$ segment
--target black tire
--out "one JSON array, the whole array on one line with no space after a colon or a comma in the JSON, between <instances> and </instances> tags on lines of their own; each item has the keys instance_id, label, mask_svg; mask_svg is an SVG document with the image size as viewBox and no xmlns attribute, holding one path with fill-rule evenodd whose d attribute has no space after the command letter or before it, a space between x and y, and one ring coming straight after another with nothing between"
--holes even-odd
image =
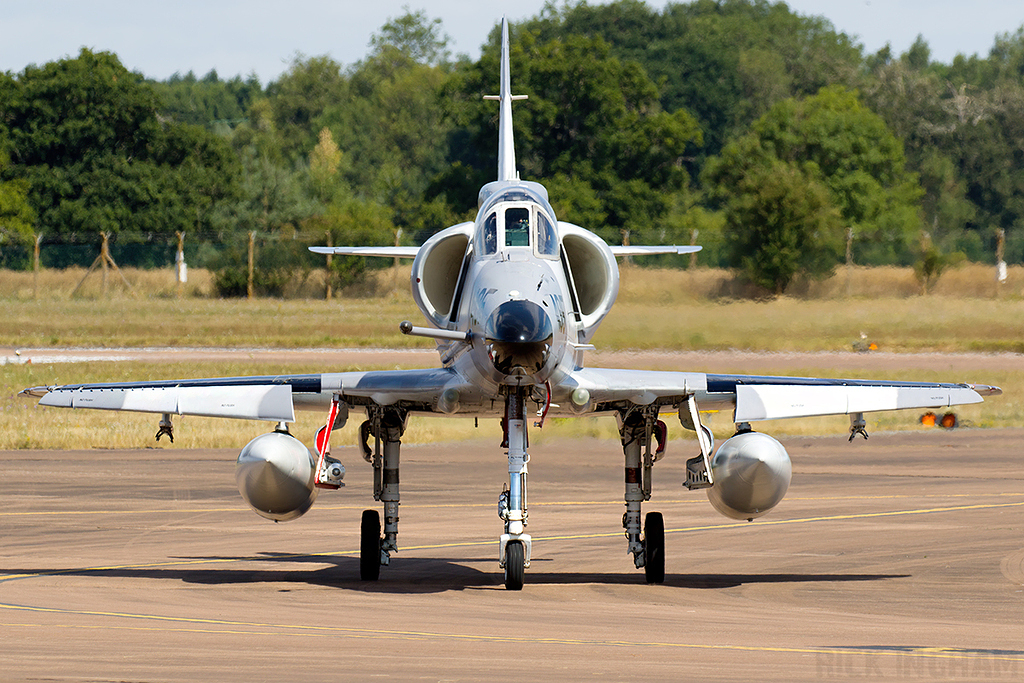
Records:
<instances>
[{"instance_id":1,"label":"black tire","mask_svg":"<svg viewBox=\"0 0 1024 683\"><path fill-rule=\"evenodd\" d=\"M360 579L364 581L375 581L379 579L381 563L380 547L381 543L380 532L380 513L375 510L366 510L362 513L361 524L360 567Z\"/></svg>"},{"instance_id":2,"label":"black tire","mask_svg":"<svg viewBox=\"0 0 1024 683\"><path fill-rule=\"evenodd\" d=\"M522 590L524 584L525 562L524 545L519 541L511 541L507 543L505 551L505 567L504 582L507 590Z\"/></svg>"},{"instance_id":3,"label":"black tire","mask_svg":"<svg viewBox=\"0 0 1024 683\"><path fill-rule=\"evenodd\" d=\"M649 512L645 518L644 534L645 574L647 583L660 584L664 582L665 574L665 540L663 515L659 512Z\"/></svg>"}]
</instances>

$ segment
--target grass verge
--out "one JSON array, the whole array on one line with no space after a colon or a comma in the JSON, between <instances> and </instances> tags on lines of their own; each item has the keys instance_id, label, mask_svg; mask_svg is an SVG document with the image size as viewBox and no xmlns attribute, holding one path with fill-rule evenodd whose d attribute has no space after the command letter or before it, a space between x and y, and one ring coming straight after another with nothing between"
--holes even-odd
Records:
<instances>
[{"instance_id":1,"label":"grass verge","mask_svg":"<svg viewBox=\"0 0 1024 683\"><path fill-rule=\"evenodd\" d=\"M690 271L623 268L619 299L594 339L600 349L736 349L756 351L848 351L854 343L873 342L886 351L1024 352L1024 301L1017 280L1024 282L1024 268L1012 268L1013 279L1000 298L979 295L986 287L992 291L994 279L984 277L989 269L973 266L945 277L961 286L952 292L940 288L930 296L907 295L909 269L860 269L856 296L834 296L842 273L803 296L760 302L717 297L727 272L707 269ZM397 323L407 319L419 323L422 319L406 288L394 289L394 282L406 282L407 270L397 275L389 270L380 272L379 297L346 296L330 300L222 300L191 296L177 298L155 285L137 294L113 293L109 298L23 297L24 288L4 281L31 278L31 273L0 273L0 347L117 347L122 346L320 348L433 346L429 340L401 335ZM69 289L70 278L54 291Z\"/></svg>"}]
</instances>

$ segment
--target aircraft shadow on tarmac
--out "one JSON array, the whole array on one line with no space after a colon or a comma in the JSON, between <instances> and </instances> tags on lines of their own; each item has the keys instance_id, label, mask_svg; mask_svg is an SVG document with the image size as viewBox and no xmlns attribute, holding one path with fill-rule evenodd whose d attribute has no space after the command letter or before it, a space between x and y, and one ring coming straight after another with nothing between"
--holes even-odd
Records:
<instances>
[{"instance_id":1,"label":"aircraft shadow on tarmac","mask_svg":"<svg viewBox=\"0 0 1024 683\"><path fill-rule=\"evenodd\" d=\"M384 569L380 580L373 582L359 581L359 561L357 557L266 553L258 556L240 557L215 556L173 558L182 561L183 566L58 569L0 569L7 581L44 576L81 576L172 580L205 585L249 585L265 583L301 584L370 592L401 594L422 594L501 586L504 580L500 570L481 571L463 563L495 562L494 558L465 558L460 563L434 558L396 558L393 565ZM664 587L699 589L723 589L753 584L860 582L908 578L910 574L825 574L819 573L695 574L666 574ZM611 573L589 572L545 572L536 570L536 564L551 561L535 557L534 568L526 573L527 585L580 585L585 584L640 585L645 583L643 573L627 570ZM316 569L296 569L295 564L320 564ZM244 564L249 567L224 567L225 562ZM216 566L200 567L195 564L206 561ZM251 565L266 563L264 567L252 569Z\"/></svg>"}]
</instances>

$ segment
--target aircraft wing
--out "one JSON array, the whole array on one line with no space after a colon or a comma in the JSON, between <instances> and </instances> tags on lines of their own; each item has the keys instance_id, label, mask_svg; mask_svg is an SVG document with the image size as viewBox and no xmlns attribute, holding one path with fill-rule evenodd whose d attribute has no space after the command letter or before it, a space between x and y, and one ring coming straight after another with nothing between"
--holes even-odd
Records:
<instances>
[{"instance_id":1,"label":"aircraft wing","mask_svg":"<svg viewBox=\"0 0 1024 683\"><path fill-rule=\"evenodd\" d=\"M372 403L385 406L398 405L420 412L436 412L442 393L453 388L468 406L482 401L479 391L451 368L190 379L32 387L22 391L20 395L37 398L45 406L292 422L295 408L321 408L336 394L352 407ZM632 405L673 406L692 394L702 408L718 410L734 409L734 422L741 422L906 409L940 408L981 402L983 397L1002 394L998 387L961 383L896 382L872 380L705 374L697 372L640 371L629 369L581 368L560 383L563 394L579 388L589 392L594 412L604 412Z\"/></svg>"},{"instance_id":2,"label":"aircraft wing","mask_svg":"<svg viewBox=\"0 0 1024 683\"><path fill-rule=\"evenodd\" d=\"M940 408L983 402L983 397L1002 394L998 387L961 383L940 383L713 374L590 368L585 368L571 374L577 386L589 392L596 412L612 410L630 403L644 405L676 405L684 396L695 395L699 407L718 410L734 409L734 422L739 422L910 409Z\"/></svg>"},{"instance_id":3,"label":"aircraft wing","mask_svg":"<svg viewBox=\"0 0 1024 683\"><path fill-rule=\"evenodd\" d=\"M702 246L688 246L665 245L663 246L608 246L612 254L618 257L625 256L640 256L662 254L685 254L698 252L702 250Z\"/></svg>"},{"instance_id":4,"label":"aircraft wing","mask_svg":"<svg viewBox=\"0 0 1024 683\"><path fill-rule=\"evenodd\" d=\"M328 405L335 394L339 395L350 405L363 405L372 402L382 405L401 405L411 410L433 411L441 394L450 387L470 398L474 390L451 368L426 369L193 379L32 387L19 392L24 396L39 398L39 404L47 406L290 422L294 421L294 408L317 408Z\"/></svg>"},{"instance_id":5,"label":"aircraft wing","mask_svg":"<svg viewBox=\"0 0 1024 683\"><path fill-rule=\"evenodd\" d=\"M348 255L374 257L399 258L415 258L419 251L419 247L395 246L339 246L337 247L309 247L310 252L326 255Z\"/></svg>"},{"instance_id":6,"label":"aircraft wing","mask_svg":"<svg viewBox=\"0 0 1024 683\"><path fill-rule=\"evenodd\" d=\"M735 407L735 421L739 422L910 409L942 408L983 402L983 396L999 395L1002 391L997 387L963 383L938 383L871 380L729 375L708 375L708 396L721 395L731 396Z\"/></svg>"}]
</instances>

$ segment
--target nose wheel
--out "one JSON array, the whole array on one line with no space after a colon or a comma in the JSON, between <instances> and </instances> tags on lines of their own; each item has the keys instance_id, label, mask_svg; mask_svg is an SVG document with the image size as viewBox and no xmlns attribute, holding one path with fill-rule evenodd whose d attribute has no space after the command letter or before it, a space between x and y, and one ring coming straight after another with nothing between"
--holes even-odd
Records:
<instances>
[{"instance_id":1,"label":"nose wheel","mask_svg":"<svg viewBox=\"0 0 1024 683\"><path fill-rule=\"evenodd\" d=\"M525 555L523 543L519 541L509 541L506 546L504 574L504 584L507 590L522 590L524 585L525 563Z\"/></svg>"}]
</instances>

